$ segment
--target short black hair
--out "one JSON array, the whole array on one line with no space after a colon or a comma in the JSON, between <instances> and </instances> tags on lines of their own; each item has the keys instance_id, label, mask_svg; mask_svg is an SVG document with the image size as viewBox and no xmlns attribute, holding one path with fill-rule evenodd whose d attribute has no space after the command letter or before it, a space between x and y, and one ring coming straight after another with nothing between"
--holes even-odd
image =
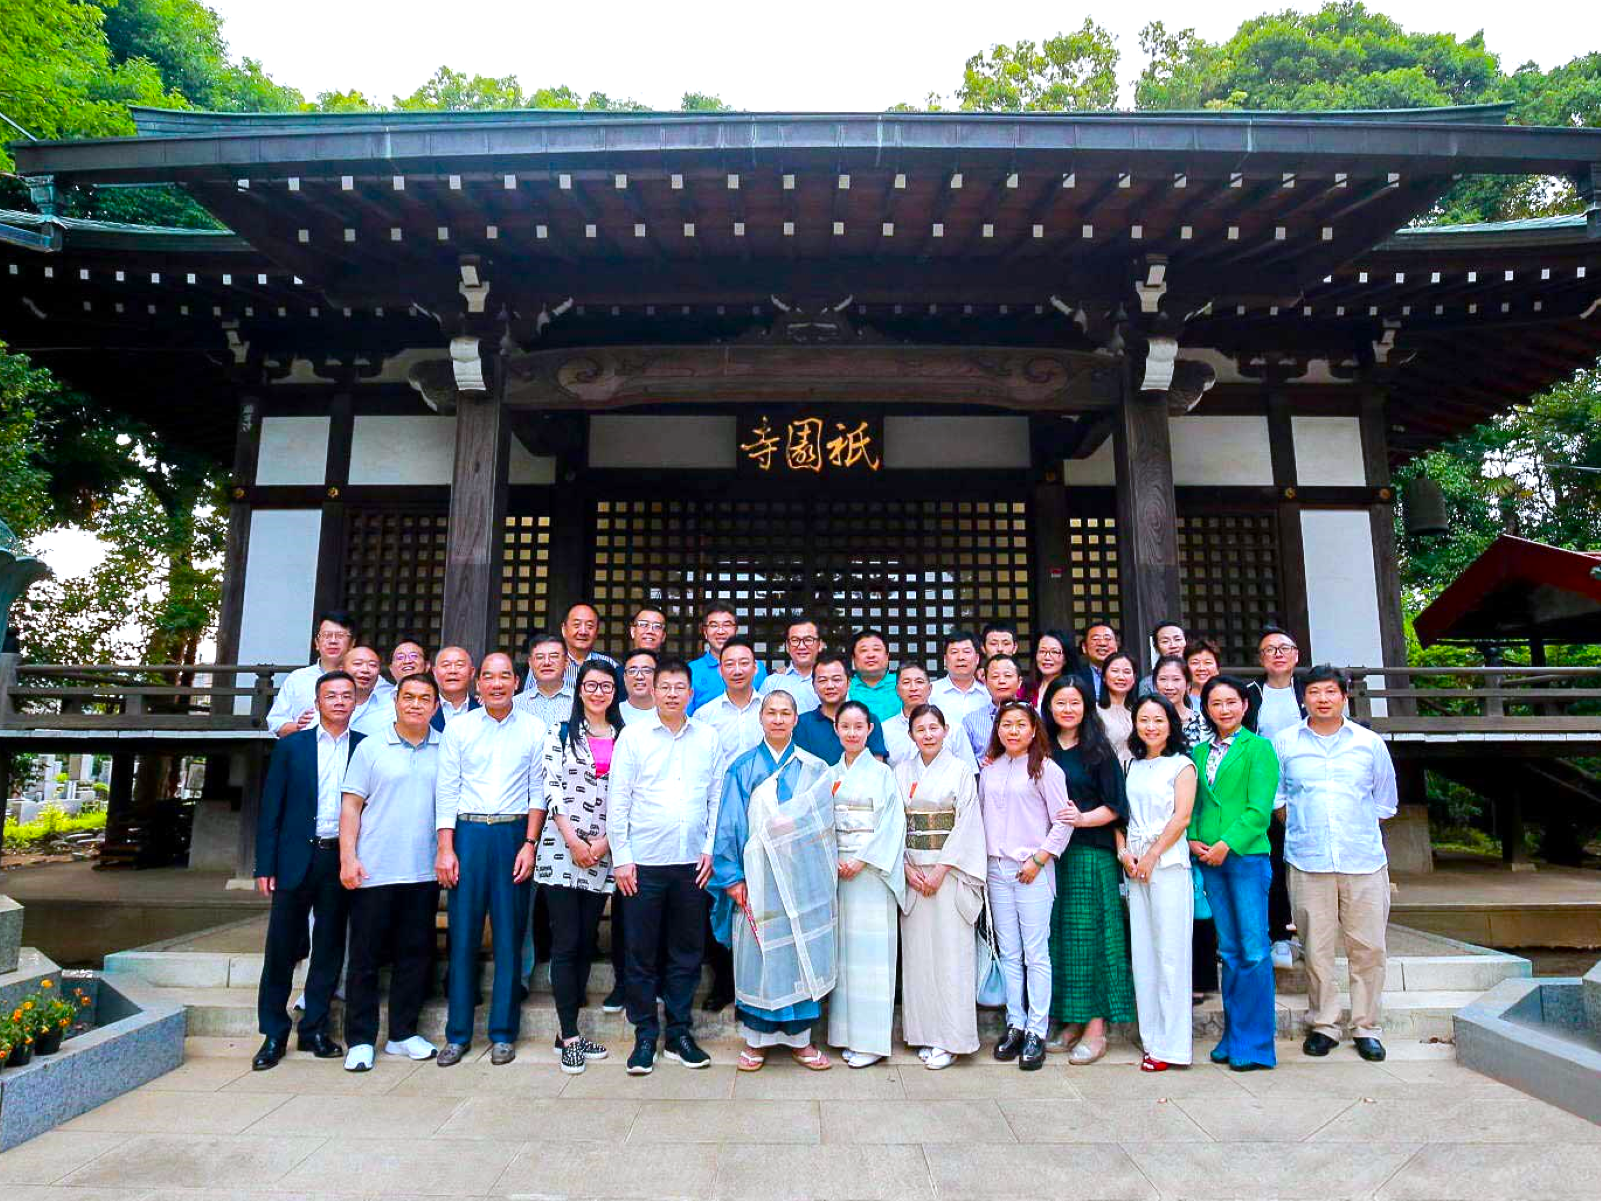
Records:
<instances>
[{"instance_id":1,"label":"short black hair","mask_svg":"<svg viewBox=\"0 0 1601 1201\"><path fill-rule=\"evenodd\" d=\"M850 654L853 660L859 644L866 639L875 638L885 645L886 652L888 648L888 641L884 633L880 630L869 627L856 632L851 638L850 649Z\"/></svg>"},{"instance_id":2,"label":"short black hair","mask_svg":"<svg viewBox=\"0 0 1601 1201\"><path fill-rule=\"evenodd\" d=\"M637 622L640 616L645 613L653 613L661 615L666 620L667 614L665 610L647 605L642 605L635 610L630 620L630 624Z\"/></svg>"},{"instance_id":3,"label":"short black hair","mask_svg":"<svg viewBox=\"0 0 1601 1201\"><path fill-rule=\"evenodd\" d=\"M947 652L954 645L966 642L972 645L977 651L981 640L969 630L952 630L945 635L942 646L942 652Z\"/></svg>"},{"instance_id":4,"label":"short black hair","mask_svg":"<svg viewBox=\"0 0 1601 1201\"><path fill-rule=\"evenodd\" d=\"M1186 754L1189 748L1184 733L1183 722L1173 704L1165 697L1156 692L1138 698L1133 708L1133 718L1136 723L1141 709L1148 704L1156 704L1161 707L1169 723L1168 736L1161 753L1163 757ZM1131 730L1128 741L1129 749L1135 759L1146 759L1148 751L1135 726Z\"/></svg>"},{"instance_id":5,"label":"short black hair","mask_svg":"<svg viewBox=\"0 0 1601 1201\"><path fill-rule=\"evenodd\" d=\"M750 650L754 659L756 655L756 649L752 641L737 635L725 642L718 655L719 661L731 648L744 648Z\"/></svg>"},{"instance_id":6,"label":"short black hair","mask_svg":"<svg viewBox=\"0 0 1601 1201\"><path fill-rule=\"evenodd\" d=\"M569 618L574 610L580 607L590 608L596 615L598 624L600 617L600 609L592 600L581 598L569 604L564 612L563 623Z\"/></svg>"},{"instance_id":7,"label":"short black hair","mask_svg":"<svg viewBox=\"0 0 1601 1201\"><path fill-rule=\"evenodd\" d=\"M821 626L815 617L803 612L786 620L785 629L786 638L790 630L800 625L810 625L821 632Z\"/></svg>"},{"instance_id":8,"label":"short black hair","mask_svg":"<svg viewBox=\"0 0 1601 1201\"><path fill-rule=\"evenodd\" d=\"M1165 666L1171 664L1178 667L1186 682L1187 685L1192 677L1186 659L1178 655L1163 655L1158 657L1153 665L1150 677L1154 689L1155 680Z\"/></svg>"},{"instance_id":9,"label":"short black hair","mask_svg":"<svg viewBox=\"0 0 1601 1201\"><path fill-rule=\"evenodd\" d=\"M1227 687L1235 690L1242 702L1248 701L1247 685L1243 680L1235 676L1220 673L1210 679L1203 685L1200 695L1200 705L1202 714L1207 726L1215 732L1216 728L1208 710L1208 703L1211 695L1220 687Z\"/></svg>"},{"instance_id":10,"label":"short black hair","mask_svg":"<svg viewBox=\"0 0 1601 1201\"><path fill-rule=\"evenodd\" d=\"M693 675L687 662L678 657L670 657L657 661L656 674L658 680L665 675L673 674L680 675L693 682Z\"/></svg>"},{"instance_id":11,"label":"short black hair","mask_svg":"<svg viewBox=\"0 0 1601 1201\"><path fill-rule=\"evenodd\" d=\"M990 656L983 661L982 667L986 674L991 664L1002 661L1011 663L1021 679L1023 671L1022 665L1016 655L1002 652Z\"/></svg>"},{"instance_id":12,"label":"short black hair","mask_svg":"<svg viewBox=\"0 0 1601 1201\"><path fill-rule=\"evenodd\" d=\"M1169 618L1164 618L1159 620L1153 625L1150 637L1154 644L1161 631L1170 627L1179 629L1182 634L1184 630L1182 622Z\"/></svg>"},{"instance_id":13,"label":"short black hair","mask_svg":"<svg viewBox=\"0 0 1601 1201\"><path fill-rule=\"evenodd\" d=\"M1320 664L1314 666L1305 673L1302 680L1303 686L1309 686L1314 683L1332 682L1336 685L1343 696L1349 696L1350 688L1350 681L1346 671L1329 664Z\"/></svg>"},{"instance_id":14,"label":"short black hair","mask_svg":"<svg viewBox=\"0 0 1601 1201\"><path fill-rule=\"evenodd\" d=\"M898 667L895 674L898 679L901 674L908 670L914 670L923 672L926 677L930 674L924 664L915 660L908 660L901 663Z\"/></svg>"},{"instance_id":15,"label":"short black hair","mask_svg":"<svg viewBox=\"0 0 1601 1201\"><path fill-rule=\"evenodd\" d=\"M565 650L565 643L560 634L554 631L543 629L535 629L526 636L523 645L523 651L525 655L530 654L535 647L548 643L556 643L562 645Z\"/></svg>"},{"instance_id":16,"label":"short black hair","mask_svg":"<svg viewBox=\"0 0 1601 1201\"><path fill-rule=\"evenodd\" d=\"M437 683L430 674L423 673L412 673L401 678L396 685L397 696L400 688L409 683L418 683L427 685L437 698L439 691Z\"/></svg>"},{"instance_id":17,"label":"short black hair","mask_svg":"<svg viewBox=\"0 0 1601 1201\"><path fill-rule=\"evenodd\" d=\"M718 602L708 605L702 612L702 622L703 626L715 614L726 614L738 620L738 615L730 605Z\"/></svg>"},{"instance_id":18,"label":"short black hair","mask_svg":"<svg viewBox=\"0 0 1601 1201\"><path fill-rule=\"evenodd\" d=\"M654 671L660 661L660 655L655 651L648 648L632 648L622 658L622 665L625 666L633 659L640 656L647 656L650 660Z\"/></svg>"},{"instance_id":19,"label":"short black hair","mask_svg":"<svg viewBox=\"0 0 1601 1201\"><path fill-rule=\"evenodd\" d=\"M335 609L321 610L316 616L314 622L314 634L324 622L330 622L348 630L354 639L357 632L357 627L353 616L347 609Z\"/></svg>"},{"instance_id":20,"label":"short black hair","mask_svg":"<svg viewBox=\"0 0 1601 1201\"><path fill-rule=\"evenodd\" d=\"M1221 667L1222 661L1222 653L1220 645L1217 641L1211 638L1197 635L1187 639L1182 655L1187 665L1189 659L1201 653L1211 653Z\"/></svg>"},{"instance_id":21,"label":"short black hair","mask_svg":"<svg viewBox=\"0 0 1601 1201\"><path fill-rule=\"evenodd\" d=\"M1016 625L1005 621L997 621L985 624L980 630L980 641L986 640L991 633L1003 633L1010 634L1015 640L1018 633Z\"/></svg>"},{"instance_id":22,"label":"short black hair","mask_svg":"<svg viewBox=\"0 0 1601 1201\"><path fill-rule=\"evenodd\" d=\"M403 635L395 640L391 650L391 658L396 649L403 645L409 644L414 645L422 652L425 660L432 661L426 643L420 638L407 635Z\"/></svg>"},{"instance_id":23,"label":"short black hair","mask_svg":"<svg viewBox=\"0 0 1601 1201\"><path fill-rule=\"evenodd\" d=\"M1283 636L1298 646L1293 634L1279 625L1269 623L1263 626L1258 636L1258 645L1268 637L1276 635Z\"/></svg>"},{"instance_id":24,"label":"short black hair","mask_svg":"<svg viewBox=\"0 0 1601 1201\"><path fill-rule=\"evenodd\" d=\"M1087 619L1079 629L1079 643L1085 642L1090 631L1099 627L1104 627L1110 630L1121 643L1121 638L1115 625L1106 617L1099 615L1094 615Z\"/></svg>"},{"instance_id":25,"label":"short black hair","mask_svg":"<svg viewBox=\"0 0 1601 1201\"><path fill-rule=\"evenodd\" d=\"M314 697L320 697L322 687L329 683L343 681L351 683L355 687L354 677L348 672L341 669L338 669L321 674L314 685Z\"/></svg>"},{"instance_id":26,"label":"short black hair","mask_svg":"<svg viewBox=\"0 0 1601 1201\"><path fill-rule=\"evenodd\" d=\"M848 677L851 667L844 654L836 650L827 650L819 654L814 664L814 673L817 668L827 665L836 664L843 668Z\"/></svg>"}]
</instances>

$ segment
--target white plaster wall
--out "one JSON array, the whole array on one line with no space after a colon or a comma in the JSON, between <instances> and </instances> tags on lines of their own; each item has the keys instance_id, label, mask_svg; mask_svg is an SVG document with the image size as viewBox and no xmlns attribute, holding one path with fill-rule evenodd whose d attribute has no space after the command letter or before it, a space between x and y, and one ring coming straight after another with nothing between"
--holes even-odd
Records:
<instances>
[{"instance_id":1,"label":"white plaster wall","mask_svg":"<svg viewBox=\"0 0 1601 1201\"><path fill-rule=\"evenodd\" d=\"M1293 416L1291 422L1299 485L1305 486L1363 486L1366 482L1362 453L1360 420L1354 417Z\"/></svg>"},{"instance_id":2,"label":"white plaster wall","mask_svg":"<svg viewBox=\"0 0 1601 1201\"><path fill-rule=\"evenodd\" d=\"M589 431L589 467L598 468L733 469L736 465L736 419L732 416L646 416L612 415L591 417Z\"/></svg>"},{"instance_id":3,"label":"white plaster wall","mask_svg":"<svg viewBox=\"0 0 1601 1201\"><path fill-rule=\"evenodd\" d=\"M265 417L262 423L256 482L261 485L321 485L325 478L330 425L330 418L323 416Z\"/></svg>"},{"instance_id":4,"label":"white plaster wall","mask_svg":"<svg viewBox=\"0 0 1601 1201\"><path fill-rule=\"evenodd\" d=\"M1303 664L1330 662L1339 666L1382 666L1383 654L1369 513L1365 510L1332 510L1304 509L1301 514L1311 647L1302 657ZM1373 701L1375 713L1386 713L1383 699ZM1370 685L1378 687L1380 677L1370 677Z\"/></svg>"},{"instance_id":5,"label":"white plaster wall","mask_svg":"<svg viewBox=\"0 0 1601 1201\"><path fill-rule=\"evenodd\" d=\"M1273 479L1266 416L1186 416L1169 418L1175 486L1237 486L1272 485ZM1095 453L1085 460L1068 460L1064 466L1064 478L1070 486L1113 486L1117 482L1110 438Z\"/></svg>"},{"instance_id":6,"label":"white plaster wall","mask_svg":"<svg viewBox=\"0 0 1601 1201\"><path fill-rule=\"evenodd\" d=\"M430 486L449 485L452 479L456 419L452 416L418 416L357 415L353 428L350 479L351 485L397 485ZM554 460L531 455L519 440L513 437L510 450L509 479L512 484L550 484L554 478Z\"/></svg>"},{"instance_id":7,"label":"white plaster wall","mask_svg":"<svg viewBox=\"0 0 1601 1201\"><path fill-rule=\"evenodd\" d=\"M1026 417L954 416L887 416L884 420L883 466L892 469L992 468L999 469L1026 468L1030 465L1029 423Z\"/></svg>"},{"instance_id":8,"label":"white plaster wall","mask_svg":"<svg viewBox=\"0 0 1601 1201\"><path fill-rule=\"evenodd\" d=\"M240 636L239 663L303 664L310 661L311 627L321 515L319 508L287 510L256 509L252 514L247 554L243 610ZM236 697L236 711L249 712L249 697ZM251 681L242 677L239 686L246 687Z\"/></svg>"}]
</instances>

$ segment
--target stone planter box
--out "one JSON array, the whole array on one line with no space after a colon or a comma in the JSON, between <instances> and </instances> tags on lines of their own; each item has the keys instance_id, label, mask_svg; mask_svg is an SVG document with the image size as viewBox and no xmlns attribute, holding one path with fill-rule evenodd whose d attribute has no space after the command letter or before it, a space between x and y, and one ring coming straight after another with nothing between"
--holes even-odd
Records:
<instances>
[{"instance_id":1,"label":"stone planter box","mask_svg":"<svg viewBox=\"0 0 1601 1201\"><path fill-rule=\"evenodd\" d=\"M83 988L93 1000L87 1011L92 1028L64 1042L57 1054L35 1059L25 1067L0 1070L0 1151L5 1151L182 1065L185 1018L181 1006L163 1002L145 1002L93 972L62 973L36 952L23 951L27 982L0 978L0 992L27 993L44 974L56 977L67 987Z\"/></svg>"}]
</instances>

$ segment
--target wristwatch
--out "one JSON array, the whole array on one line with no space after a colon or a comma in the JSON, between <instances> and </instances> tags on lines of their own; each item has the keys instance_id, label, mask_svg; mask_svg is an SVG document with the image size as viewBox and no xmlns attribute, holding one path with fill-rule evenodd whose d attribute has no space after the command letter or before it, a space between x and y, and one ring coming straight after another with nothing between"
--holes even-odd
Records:
<instances>
[{"instance_id":1,"label":"wristwatch","mask_svg":"<svg viewBox=\"0 0 1601 1201\"><path fill-rule=\"evenodd\" d=\"M533 846L537 847L539 839L533 838L524 838L525 845Z\"/></svg>"}]
</instances>

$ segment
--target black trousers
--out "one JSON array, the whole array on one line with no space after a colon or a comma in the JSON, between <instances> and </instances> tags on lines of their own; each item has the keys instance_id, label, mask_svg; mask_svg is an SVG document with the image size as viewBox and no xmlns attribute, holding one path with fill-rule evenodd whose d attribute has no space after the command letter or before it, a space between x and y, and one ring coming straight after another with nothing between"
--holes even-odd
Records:
<instances>
[{"instance_id":1,"label":"black trousers","mask_svg":"<svg viewBox=\"0 0 1601 1201\"><path fill-rule=\"evenodd\" d=\"M294 971L305 947L308 916L315 916L305 988L305 1005L298 1029L302 1038L326 1032L331 1001L344 960L348 908L347 893L339 880L339 852L337 847L316 847L305 876L294 889L279 888L273 893L258 994L258 1028L263 1035L286 1042L292 1025L287 1010Z\"/></svg>"},{"instance_id":2,"label":"black trousers","mask_svg":"<svg viewBox=\"0 0 1601 1201\"><path fill-rule=\"evenodd\" d=\"M610 907L610 956L616 982L615 987L621 994L626 995L627 922L625 912L630 900L617 890L611 894ZM658 979L666 976L666 948L664 942L659 941L656 948L655 967Z\"/></svg>"},{"instance_id":3,"label":"black trousers","mask_svg":"<svg viewBox=\"0 0 1601 1201\"><path fill-rule=\"evenodd\" d=\"M388 1040L398 1042L417 1034L417 1020L429 989L434 955L439 887L434 881L359 888L349 895L349 957L346 975L344 1031L348 1045L375 1045L379 1027L379 969L386 959L392 963L388 1010Z\"/></svg>"},{"instance_id":4,"label":"black trousers","mask_svg":"<svg viewBox=\"0 0 1601 1201\"><path fill-rule=\"evenodd\" d=\"M1268 903L1269 939L1274 942L1290 940L1293 921L1285 861L1285 845L1286 833L1285 824L1276 817L1269 822L1270 860L1272 872Z\"/></svg>"},{"instance_id":5,"label":"black trousers","mask_svg":"<svg viewBox=\"0 0 1601 1201\"><path fill-rule=\"evenodd\" d=\"M1192 929L1192 991L1214 993L1219 991L1218 943L1216 927L1213 920L1209 918L1194 918Z\"/></svg>"},{"instance_id":6,"label":"black trousers","mask_svg":"<svg viewBox=\"0 0 1601 1201\"><path fill-rule=\"evenodd\" d=\"M666 1017L666 1037L671 1039L691 1031L693 996L702 965L704 928L706 924L705 893L695 882L696 864L637 867L638 891L624 908L627 930L626 993L628 1017L638 1037L655 1041L660 1030L655 998L661 995ZM665 940L667 960L665 972L657 977L654 949Z\"/></svg>"},{"instance_id":7,"label":"black trousers","mask_svg":"<svg viewBox=\"0 0 1601 1201\"><path fill-rule=\"evenodd\" d=\"M577 1018L586 992L597 942L598 926L607 898L606 893L548 885L539 890L546 897L551 925L550 973L552 990L563 1040L579 1036Z\"/></svg>"}]
</instances>

